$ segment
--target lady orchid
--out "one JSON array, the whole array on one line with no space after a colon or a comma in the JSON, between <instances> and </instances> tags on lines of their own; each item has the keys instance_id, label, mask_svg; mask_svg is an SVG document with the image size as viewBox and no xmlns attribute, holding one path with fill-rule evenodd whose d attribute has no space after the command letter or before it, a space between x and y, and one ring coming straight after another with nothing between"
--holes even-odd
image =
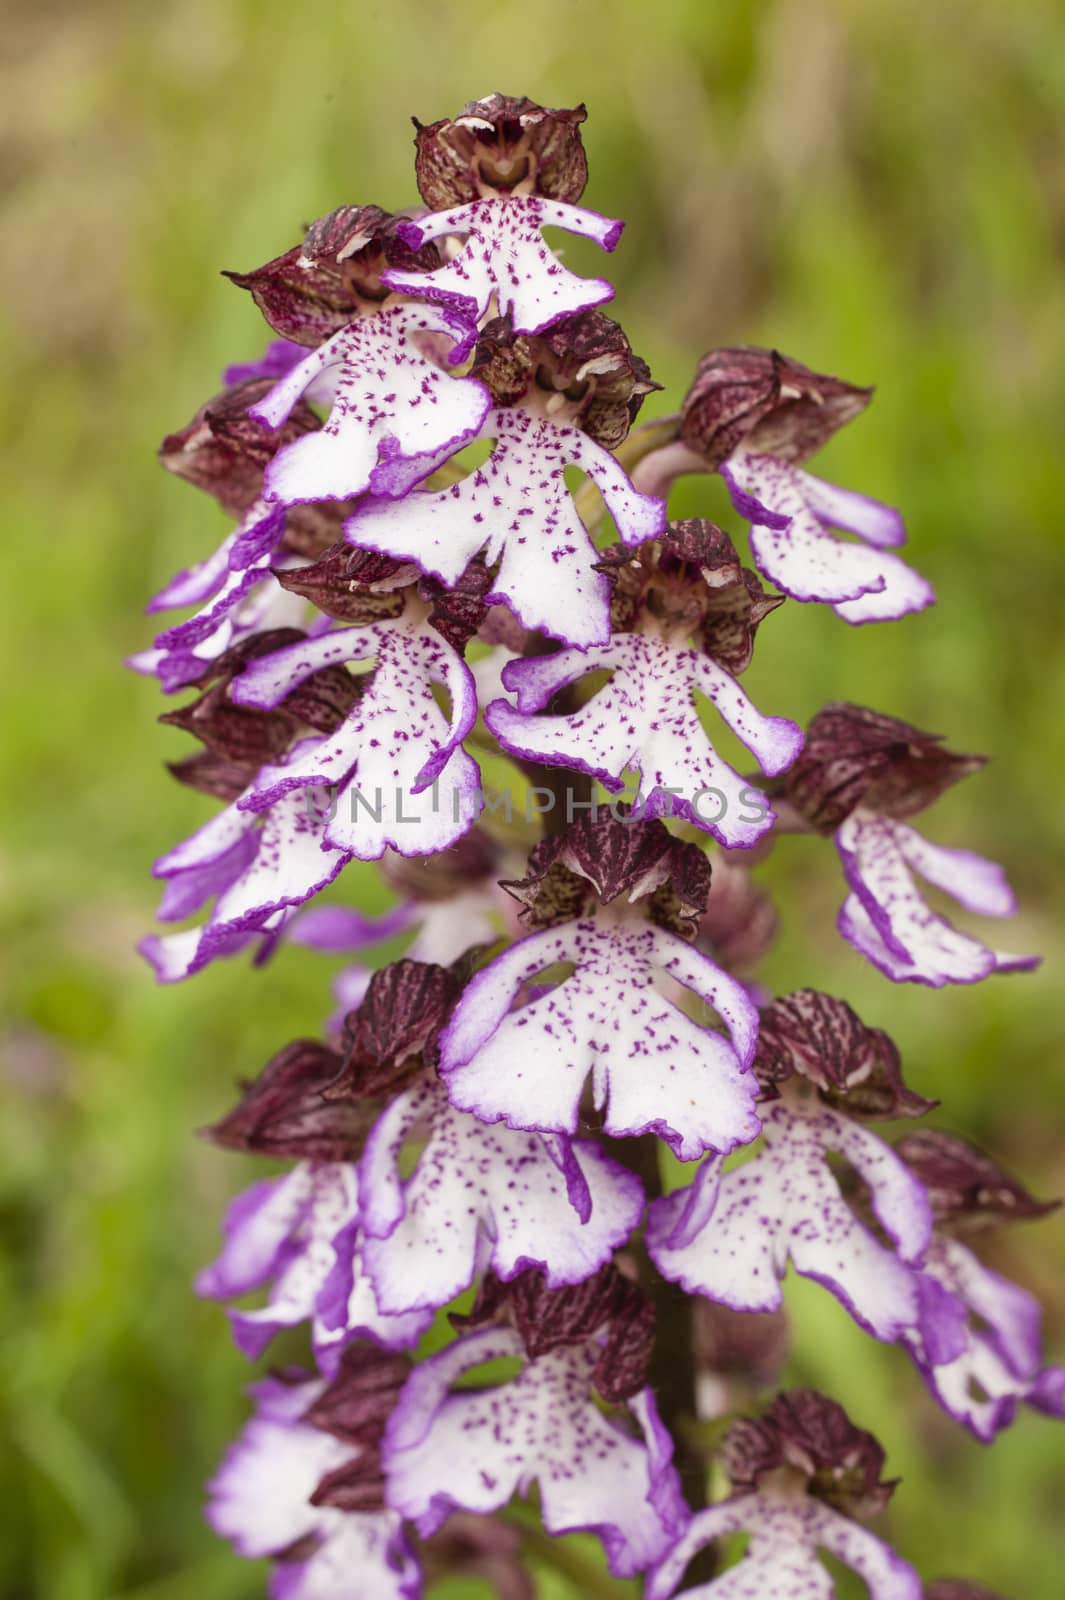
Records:
<instances>
[{"instance_id":1,"label":"lady orchid","mask_svg":"<svg viewBox=\"0 0 1065 1600\"><path fill-rule=\"evenodd\" d=\"M645 1600L692 1596L803 1600L835 1593L821 1551L857 1572L873 1600L920 1600L918 1575L865 1525L888 1500L881 1448L829 1398L805 1388L768 1396L787 1352L781 1285L790 1267L827 1288L871 1337L903 1347L943 1409L985 1441L1011 1422L1020 1403L1065 1417L1065 1373L1042 1363L1038 1304L969 1247L977 1225L1048 1210L965 1140L924 1125L891 1143L870 1122L925 1118L937 1104L906 1087L891 1038L813 986L773 999L754 970L776 931L775 908L752 872L782 833L833 834L847 885L839 931L890 980L942 987L1036 965L989 948L927 904L917 878L984 916L1015 909L1000 867L922 837L908 820L981 764L895 717L846 703L827 705L804 731L739 687L761 625L787 598L828 604L849 623L888 620L931 604L931 588L894 553L905 537L898 512L811 476L802 464L870 403L871 391L750 346L705 354L679 414L639 427L641 401L658 385L604 305L614 289L563 267L543 230L562 229L615 249L622 226L585 209L584 113L494 94L416 131L417 207L340 206L258 271L236 275L277 337L162 445L162 464L216 499L236 525L218 549L175 577L149 609L195 608L130 664L194 698L164 717L203 746L170 769L222 808L156 863L166 924L207 916L142 945L160 980L174 982L248 948L260 963L285 941L356 957L383 939L407 938L404 955L373 972L359 960L340 974L327 1035L284 1045L209 1133L216 1143L286 1164L235 1199L198 1292L227 1302L238 1348L254 1361L282 1330L306 1327L306 1368L279 1371L253 1385L254 1415L209 1486L211 1524L243 1554L275 1562L271 1593L287 1600L417 1600L443 1575L479 1574L506 1600L532 1600L529 1553L550 1562L551 1537L583 1529L600 1539L612 1580L643 1576ZM717 471L750 526L751 571L726 532L704 517L669 519L667 495L676 476ZM355 862L375 861L398 902L384 914L322 894ZM715 1416L733 1416L719 1453L730 1493L710 1498ZM943 1578L922 1591L932 1600L987 1595L977 1584ZM761 773L717 752L721 721ZM719 1540L745 1532L746 1554L725 1569Z\"/></svg>"}]
</instances>

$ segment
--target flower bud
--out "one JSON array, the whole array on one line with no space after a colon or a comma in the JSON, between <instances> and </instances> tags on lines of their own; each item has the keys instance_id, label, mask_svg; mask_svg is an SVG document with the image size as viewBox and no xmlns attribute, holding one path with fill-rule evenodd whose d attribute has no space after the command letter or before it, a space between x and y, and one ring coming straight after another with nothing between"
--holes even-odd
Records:
<instances>
[{"instance_id":1,"label":"flower bud","mask_svg":"<svg viewBox=\"0 0 1065 1600\"><path fill-rule=\"evenodd\" d=\"M1039 1202L1024 1186L984 1153L964 1139L939 1129L923 1128L910 1133L897 1143L894 1149L925 1187L937 1226L955 1232L975 1232L1010 1221L1036 1220L1056 1210L1061 1202Z\"/></svg>"},{"instance_id":2,"label":"flower bud","mask_svg":"<svg viewBox=\"0 0 1065 1600\"><path fill-rule=\"evenodd\" d=\"M735 1491L756 1489L763 1478L785 1466L807 1478L807 1492L850 1516L871 1515L887 1504L896 1484L880 1480L885 1454L873 1435L855 1426L840 1405L811 1388L781 1393L759 1419L742 1419L729 1430L723 1445L723 1461Z\"/></svg>"},{"instance_id":3,"label":"flower bud","mask_svg":"<svg viewBox=\"0 0 1065 1600\"><path fill-rule=\"evenodd\" d=\"M738 346L715 351L702 357L682 408L682 440L715 469L742 443L753 451L797 464L814 454L845 424L859 414L871 401L872 389L852 385L834 377L818 374L773 350L752 346Z\"/></svg>"},{"instance_id":4,"label":"flower bud","mask_svg":"<svg viewBox=\"0 0 1065 1600\"><path fill-rule=\"evenodd\" d=\"M401 238L401 225L411 219L407 215L389 213L376 206L341 206L311 225L303 242L249 273L228 272L224 274L239 287L249 290L268 324L285 338L306 346L319 346L358 316L372 310L391 292L381 280L386 268L430 272L440 265L441 256L435 242L413 249Z\"/></svg>"},{"instance_id":5,"label":"flower bud","mask_svg":"<svg viewBox=\"0 0 1065 1600\"><path fill-rule=\"evenodd\" d=\"M898 1049L883 1030L868 1028L846 1002L808 988L776 999L761 1014L758 1045L753 1065L766 1099L778 1098L777 1085L798 1074L816 1085L826 1103L863 1118L892 1118L923 1115L937 1104L908 1089L903 1082Z\"/></svg>"},{"instance_id":6,"label":"flower bud","mask_svg":"<svg viewBox=\"0 0 1065 1600\"><path fill-rule=\"evenodd\" d=\"M533 194L570 203L578 201L587 182L587 163L579 130L587 115L584 105L568 110L549 110L524 97L511 97L496 93L466 105L457 117L424 126L416 120L416 179L421 197L434 210L443 210L484 197L514 193Z\"/></svg>"},{"instance_id":7,"label":"flower bud","mask_svg":"<svg viewBox=\"0 0 1065 1600\"><path fill-rule=\"evenodd\" d=\"M471 374L487 386L498 405L513 406L535 396L539 406L558 421L577 426L605 448L614 449L625 439L646 395L657 387L645 362L633 352L623 328L602 312L591 308L538 335L514 335L509 317L496 317L485 326L479 337Z\"/></svg>"},{"instance_id":8,"label":"flower bud","mask_svg":"<svg viewBox=\"0 0 1065 1600\"><path fill-rule=\"evenodd\" d=\"M924 810L952 784L982 768L986 757L957 754L942 747L942 736L926 733L900 720L866 708L846 703L831 703L811 720L802 752L775 790L792 804L812 826L826 833L836 828L860 805L897 821Z\"/></svg>"}]
</instances>

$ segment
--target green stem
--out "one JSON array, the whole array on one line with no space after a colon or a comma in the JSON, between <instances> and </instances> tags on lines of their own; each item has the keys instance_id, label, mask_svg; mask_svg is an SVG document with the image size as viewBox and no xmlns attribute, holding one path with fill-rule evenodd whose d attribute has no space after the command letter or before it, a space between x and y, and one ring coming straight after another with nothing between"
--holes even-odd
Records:
<instances>
[{"instance_id":1,"label":"green stem","mask_svg":"<svg viewBox=\"0 0 1065 1600\"><path fill-rule=\"evenodd\" d=\"M614 453L617 460L626 472L631 474L632 469L651 452L675 441L679 435L682 421L681 415L677 413L669 416L648 421L634 428Z\"/></svg>"},{"instance_id":2,"label":"green stem","mask_svg":"<svg viewBox=\"0 0 1065 1600\"><path fill-rule=\"evenodd\" d=\"M631 1600L632 1590L629 1584L613 1578L599 1569L566 1541L552 1536L538 1526L513 1516L508 1519L518 1523L525 1555L553 1570L570 1581L581 1600Z\"/></svg>"},{"instance_id":3,"label":"green stem","mask_svg":"<svg viewBox=\"0 0 1065 1600\"><path fill-rule=\"evenodd\" d=\"M708 1463L696 1433L696 1377L692 1300L679 1286L664 1280L655 1269L641 1240L637 1251L641 1286L655 1305L656 1337L648 1377L663 1423L674 1440L674 1460L685 1499L694 1512L707 1505ZM610 1153L640 1179L649 1202L663 1194L657 1136L650 1134L613 1142ZM687 1569L684 1589L706 1584L716 1575L717 1565L713 1545L699 1552Z\"/></svg>"}]
</instances>

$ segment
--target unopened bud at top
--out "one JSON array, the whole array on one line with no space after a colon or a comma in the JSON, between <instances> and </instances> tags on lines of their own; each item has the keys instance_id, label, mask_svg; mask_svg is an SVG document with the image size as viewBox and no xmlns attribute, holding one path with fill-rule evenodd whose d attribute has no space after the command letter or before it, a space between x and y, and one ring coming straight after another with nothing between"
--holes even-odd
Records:
<instances>
[{"instance_id":1,"label":"unopened bud at top","mask_svg":"<svg viewBox=\"0 0 1065 1600\"><path fill-rule=\"evenodd\" d=\"M587 115L584 105L568 110L549 110L526 98L495 93L466 105L457 116L423 126L416 120L416 180L423 199L433 210L443 210L485 197L512 194L534 194L574 204L580 197L587 181L587 162L579 130Z\"/></svg>"}]
</instances>

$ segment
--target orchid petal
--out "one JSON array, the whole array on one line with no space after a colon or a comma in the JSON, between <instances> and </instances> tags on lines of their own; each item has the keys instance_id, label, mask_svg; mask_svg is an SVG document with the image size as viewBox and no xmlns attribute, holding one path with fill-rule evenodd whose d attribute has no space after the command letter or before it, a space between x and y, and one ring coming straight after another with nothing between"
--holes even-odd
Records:
<instances>
[{"instance_id":1,"label":"orchid petal","mask_svg":"<svg viewBox=\"0 0 1065 1600\"><path fill-rule=\"evenodd\" d=\"M423 242L449 234L468 234L464 248L443 267L430 274L388 269L382 278L393 289L456 307L478 321L484 316L495 293L500 316L511 312L515 332L536 334L563 318L611 299L615 290L605 279L582 280L564 267L545 243L541 231L544 226L557 226L592 238L609 252L615 247L622 225L572 205L529 195L484 199L423 218L406 228L406 236Z\"/></svg>"},{"instance_id":2,"label":"orchid petal","mask_svg":"<svg viewBox=\"0 0 1065 1600\"><path fill-rule=\"evenodd\" d=\"M398 1096L378 1120L367 1143L359 1171L366 1234L364 1260L382 1310L393 1312L444 1305L470 1284L483 1254L496 1275L506 1281L528 1267L542 1268L551 1287L580 1282L594 1273L629 1236L643 1212L643 1194L639 1182L588 1143L571 1148L590 1198L590 1220L582 1223L572 1210L564 1174L540 1134L489 1128L467 1114L451 1109L439 1081L430 1079ZM398 1162L412 1130L425 1121L430 1133L410 1175L401 1182Z\"/></svg>"},{"instance_id":3,"label":"orchid petal","mask_svg":"<svg viewBox=\"0 0 1065 1600\"><path fill-rule=\"evenodd\" d=\"M335 369L336 381L330 415L323 428L306 434L279 450L266 471L266 494L288 506L311 501L352 498L369 490L403 493L442 460L453 454L478 432L491 403L487 390L474 379L451 377L426 357L419 343L427 335L446 335L467 349L471 330L449 314L428 306L392 305L371 316L357 318L299 362L249 414L273 429L286 419L299 398L325 369Z\"/></svg>"},{"instance_id":4,"label":"orchid petal","mask_svg":"<svg viewBox=\"0 0 1065 1600\"><path fill-rule=\"evenodd\" d=\"M817 509L829 503L835 491L785 461L739 450L720 468L739 511L752 521L751 549L760 571L785 593L800 601L821 601L831 604L844 619L853 623L894 618L925 607L935 599L930 585L892 554L865 545L837 540L827 531ZM844 512L854 524L872 525L879 544L898 541L883 538L890 509L882 508L885 516L874 520L856 514L852 502Z\"/></svg>"},{"instance_id":5,"label":"orchid petal","mask_svg":"<svg viewBox=\"0 0 1065 1600\"><path fill-rule=\"evenodd\" d=\"M899 823L859 811L847 818L836 833L836 840L851 893L838 919L841 933L892 981L914 981L933 986L980 981L995 971L1024 970L1038 964L1038 959L996 952L955 928L926 904L911 874L909 862L923 863L945 883L951 866L944 854ZM992 876L993 865L974 858L980 864L962 863L962 886L971 904L993 905L1000 914L1006 910L1002 886Z\"/></svg>"},{"instance_id":6,"label":"orchid petal","mask_svg":"<svg viewBox=\"0 0 1065 1600\"><path fill-rule=\"evenodd\" d=\"M707 695L767 771L775 774L791 763L802 746L803 732L785 719L762 717L729 673L695 650L675 648L639 633L617 636L609 646L583 653L568 648L551 657L515 661L506 669L505 682L518 691L519 712L500 700L488 707L486 723L506 749L525 758L565 765L590 773L615 792L623 787L623 772L634 766L642 775L634 807L644 815L677 814L693 820L731 848L751 845L772 826L773 816L744 779L718 757L702 727L693 698L695 689ZM582 663L588 672L613 667L615 676L576 712L566 716L533 716L560 686L578 676ZM710 796L713 814L703 808Z\"/></svg>"},{"instance_id":7,"label":"orchid petal","mask_svg":"<svg viewBox=\"0 0 1065 1600\"><path fill-rule=\"evenodd\" d=\"M575 508L563 474L565 466L578 466L602 480L610 461L610 491L623 538L627 531L642 539L665 518L662 502L645 500L617 479L617 465L579 431L514 408L491 413L481 435L496 441L488 460L459 483L435 493L420 492L397 501L369 498L345 524L345 536L353 543L414 562L452 586L482 548L489 563L501 562L489 602L506 601L526 628L539 628L578 646L591 646L609 641L609 582L595 567L597 552ZM565 595L566 607L560 612L559 595Z\"/></svg>"},{"instance_id":8,"label":"orchid petal","mask_svg":"<svg viewBox=\"0 0 1065 1600\"><path fill-rule=\"evenodd\" d=\"M446 848L465 832L480 810L479 769L460 746L477 718L476 689L468 669L440 634L426 626L400 619L363 628L349 628L299 643L250 664L233 686L241 704L274 705L302 678L326 664L375 657L377 666L368 688L337 731L282 768L263 769L251 791L237 802L244 810L258 810L276 804L288 791L317 786L342 785L323 835L328 846L364 859L377 859L389 845L402 855L422 855ZM447 722L433 694L432 683L444 684L451 697L451 719ZM432 785L432 794L417 799Z\"/></svg>"},{"instance_id":9,"label":"orchid petal","mask_svg":"<svg viewBox=\"0 0 1065 1600\"><path fill-rule=\"evenodd\" d=\"M891 548L903 545L906 541L905 527L900 511L865 495L825 482L801 469L795 469L809 507L820 520L830 526L854 533L870 544Z\"/></svg>"},{"instance_id":10,"label":"orchid petal","mask_svg":"<svg viewBox=\"0 0 1065 1600\"><path fill-rule=\"evenodd\" d=\"M891 1341L918 1321L917 1280L906 1263L879 1244L849 1208L825 1160L828 1150L843 1148L869 1182L878 1214L882 1211L913 1251L927 1242L927 1205L889 1147L829 1111L798 1111L780 1101L769 1106L763 1118L764 1147L750 1160L723 1174L714 1162L707 1176L699 1175L691 1193L681 1190L651 1204L647 1233L648 1250L663 1277L738 1311L770 1311L781 1305L780 1285L790 1259L799 1273L826 1285L857 1321L877 1338Z\"/></svg>"},{"instance_id":11,"label":"orchid petal","mask_svg":"<svg viewBox=\"0 0 1065 1600\"><path fill-rule=\"evenodd\" d=\"M580 1529L596 1532L605 1543L611 1570L619 1576L631 1576L662 1553L672 1530L655 1507L680 1502L662 1480L674 1476L657 1440L654 1453L597 1409L588 1388L597 1353L594 1346L563 1347L527 1363L516 1378L492 1388L449 1391L452 1379L489 1359L521 1353L521 1343L511 1330L490 1329L465 1339L421 1364L407 1382L386 1434L384 1450L390 1503L426 1537L435 1532L455 1507L486 1515L538 1482L543 1526L555 1536ZM669 1523L679 1518L679 1504Z\"/></svg>"},{"instance_id":12,"label":"orchid petal","mask_svg":"<svg viewBox=\"0 0 1065 1600\"><path fill-rule=\"evenodd\" d=\"M754 1084L745 1063L753 1049L757 1013L740 985L678 939L652 927L602 928L591 920L537 933L510 948L473 978L441 1039L441 1069L453 1104L488 1121L551 1132L575 1132L584 1080L592 1072L595 1104L606 1109L604 1130L614 1138L657 1132L681 1159L693 1159L707 1149L727 1150L756 1136L759 1125L754 1109ZM696 1025L655 987L656 970L692 987L720 1011L733 1038ZM574 975L513 1013L507 1011L519 986L553 963L576 962Z\"/></svg>"}]
</instances>

